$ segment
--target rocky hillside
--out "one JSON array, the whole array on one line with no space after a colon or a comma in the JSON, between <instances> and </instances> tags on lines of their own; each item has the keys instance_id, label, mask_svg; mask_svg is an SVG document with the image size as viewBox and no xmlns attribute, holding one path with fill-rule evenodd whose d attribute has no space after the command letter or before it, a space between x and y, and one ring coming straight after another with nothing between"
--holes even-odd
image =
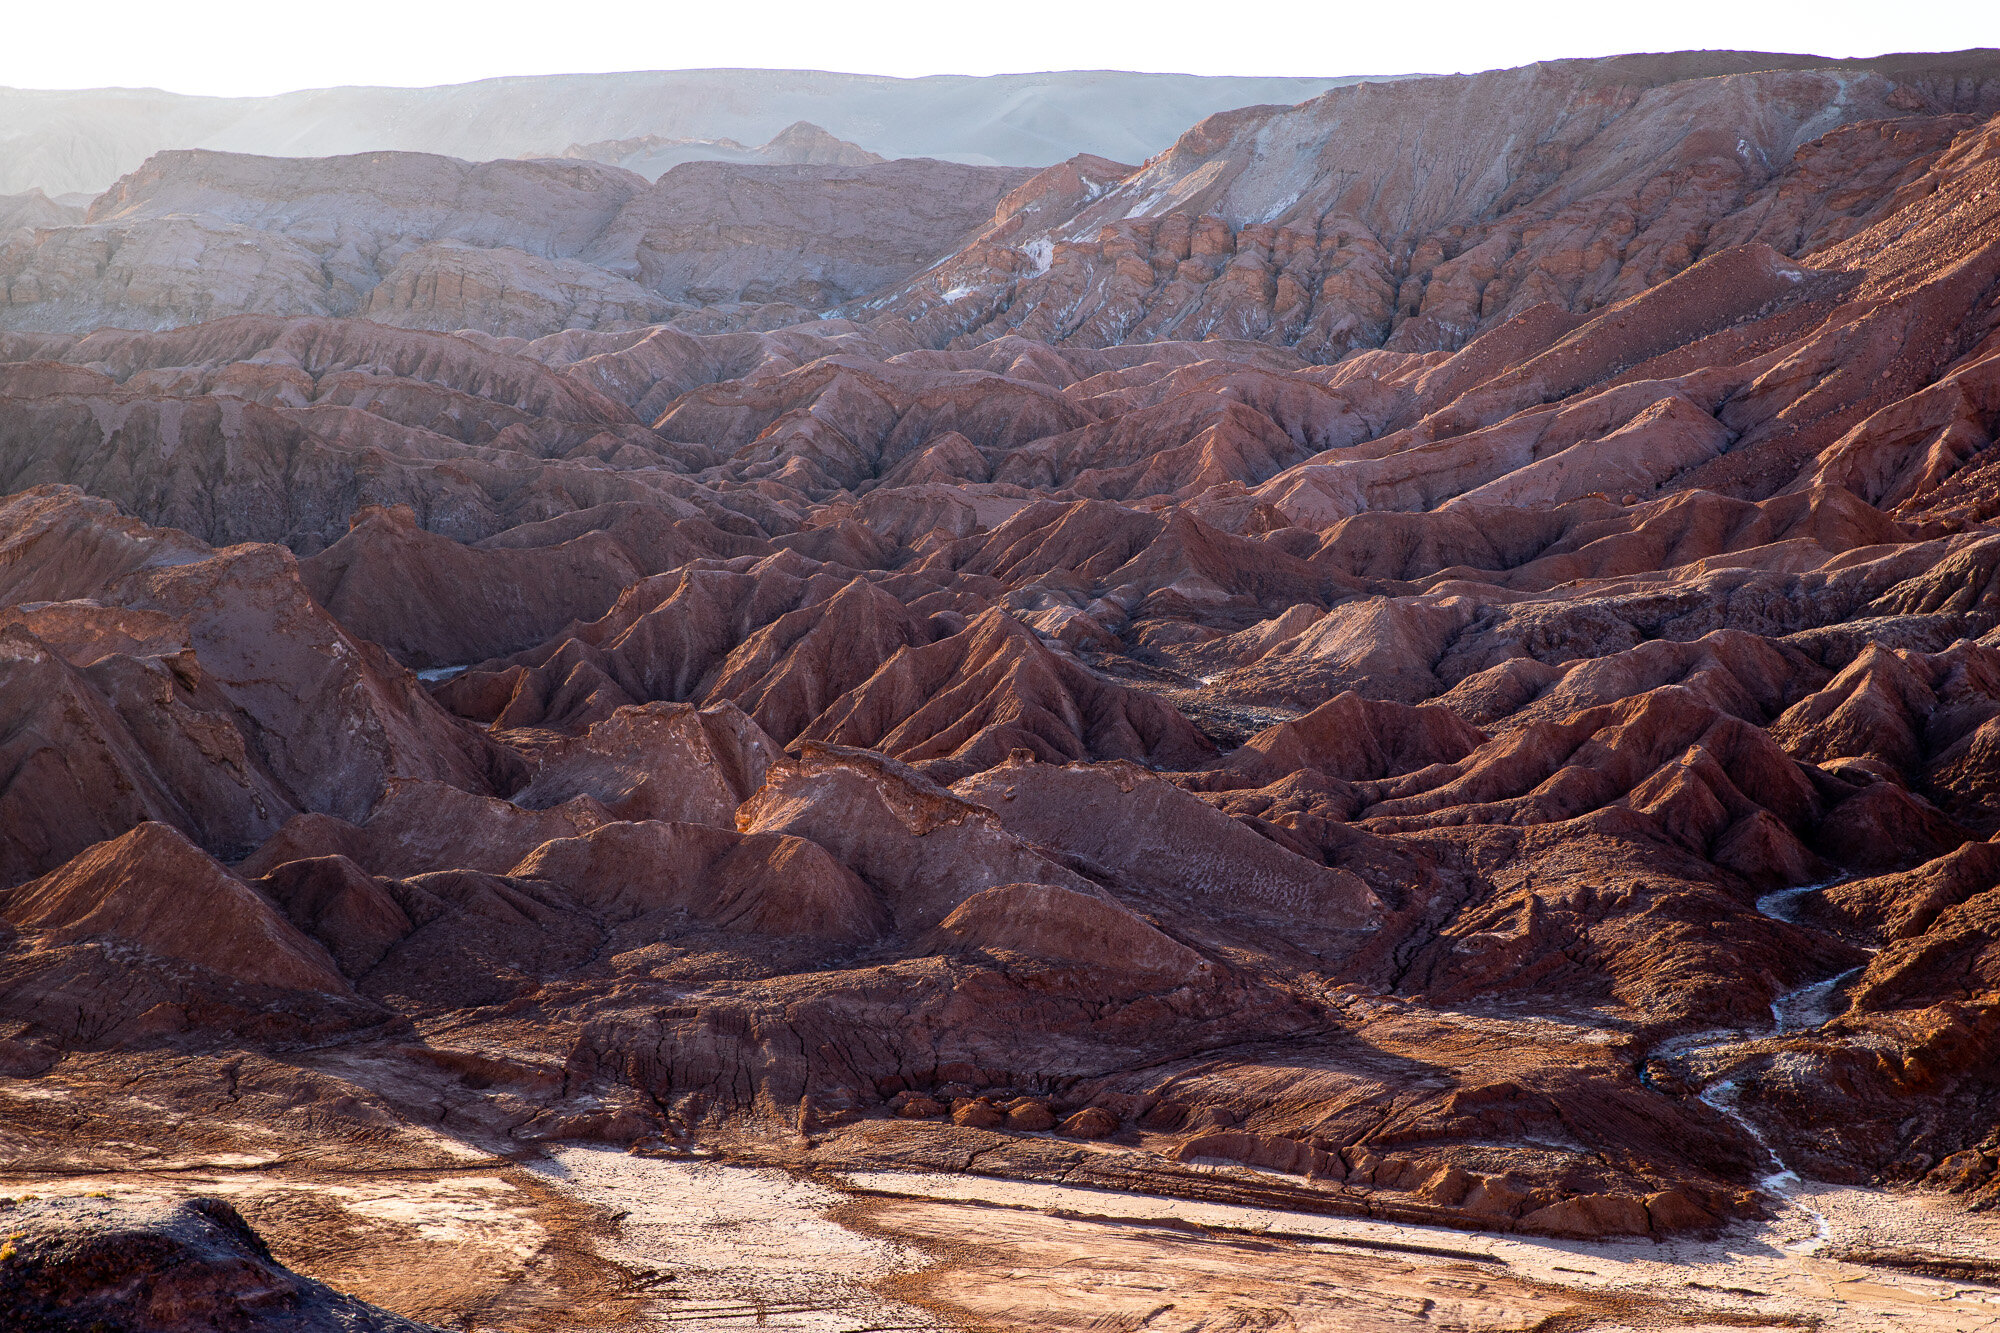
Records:
<instances>
[{"instance_id":1,"label":"rocky hillside","mask_svg":"<svg viewBox=\"0 0 2000 1333\"><path fill-rule=\"evenodd\" d=\"M164 328L248 312L276 315L358 315L383 324L533 337L570 328L629 328L662 322L712 307L711 324L785 324L907 276L990 221L996 205L1031 172L920 159L840 165L687 161L651 185L630 171L580 159L469 163L431 155L386 152L320 159L277 159L208 152L160 153L93 202L83 219L71 221L40 195L23 196L14 209L32 221L0 236L0 328L82 332L99 327Z\"/></svg>"},{"instance_id":2,"label":"rocky hillside","mask_svg":"<svg viewBox=\"0 0 2000 1333\"><path fill-rule=\"evenodd\" d=\"M1059 167L1023 189L1036 202L907 286L856 307L857 315L894 314L935 344L957 337L981 342L1005 332L1087 346L1208 337L1250 338L1295 348L1310 361L1333 361L1355 349L1456 350L1473 336L1537 307L1588 313L1656 286L1705 256L1756 243L1796 258L1849 238L1892 210L1950 143L2000 109L2000 52L1792 68L1764 65L1717 53L1553 63L1471 76L1356 85L1291 108L1250 108L1209 118L1142 169L1109 187L1078 191Z\"/></svg>"},{"instance_id":3,"label":"rocky hillside","mask_svg":"<svg viewBox=\"0 0 2000 1333\"><path fill-rule=\"evenodd\" d=\"M0 1128L23 1162L67 1162L71 1139L134 1136L128 1093L230 1107L201 1131L223 1146L280 1122L331 1159L420 1125L488 1153L571 1139L814 1168L927 1168L1570 1239L1704 1234L1788 1208L1806 1180L1912 1189L1984 1210L2000 1184L2000 383L2000 89L1976 58L1720 74L1694 55L1372 87L1206 121L1145 167L1079 159L992 191L982 235L841 317L715 332L663 325L521 337L440 333L318 312L243 314L170 330L0 333L0 1061ZM382 209L378 232L491 253L492 191L539 191L505 224L562 262L631 263L635 291L734 283L785 245L746 225L697 269L670 191L596 163L436 166L463 183ZM226 194L163 173L98 201L87 227L167 222ZM227 204L334 273L346 244L258 203ZM1744 1322L1698 1293L1675 1328ZM905 206L911 234L949 221L934 200ZM800 202L796 232L843 235ZM827 260L874 262L858 239Z\"/></svg>"},{"instance_id":4,"label":"rocky hillside","mask_svg":"<svg viewBox=\"0 0 2000 1333\"><path fill-rule=\"evenodd\" d=\"M1255 104L1292 104L1354 79L1222 77L1090 71L904 79L814 71L717 69L504 78L432 88L331 88L252 98L191 97L147 89L60 91L0 89L0 192L97 193L159 151L199 148L256 155L333 156L383 150L429 153L478 160L550 153L564 146L652 136L761 144L802 119L885 157L928 157L987 164L1043 167L1083 151L1135 162L1166 147L1190 124L1214 112Z\"/></svg>"}]
</instances>

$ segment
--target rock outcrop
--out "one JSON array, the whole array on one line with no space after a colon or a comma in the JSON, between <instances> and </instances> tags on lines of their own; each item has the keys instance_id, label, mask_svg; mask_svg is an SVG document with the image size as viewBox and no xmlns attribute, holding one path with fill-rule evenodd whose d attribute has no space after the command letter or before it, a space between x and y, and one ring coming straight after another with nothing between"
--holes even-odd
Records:
<instances>
[{"instance_id":1,"label":"rock outcrop","mask_svg":"<svg viewBox=\"0 0 2000 1333\"><path fill-rule=\"evenodd\" d=\"M263 1240L227 1201L210 1196L178 1202L160 1200L59 1199L9 1203L6 1270L0 1278L0 1315L23 1333L46 1333L76 1328L143 1328L164 1333L247 1327L290 1333L427 1333L433 1329L337 1292L279 1265Z\"/></svg>"}]
</instances>

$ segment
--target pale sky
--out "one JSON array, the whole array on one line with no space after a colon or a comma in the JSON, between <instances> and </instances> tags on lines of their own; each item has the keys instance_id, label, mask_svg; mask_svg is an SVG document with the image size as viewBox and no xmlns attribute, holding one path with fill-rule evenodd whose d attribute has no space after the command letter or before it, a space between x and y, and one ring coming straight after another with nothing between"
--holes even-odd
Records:
<instances>
[{"instance_id":1,"label":"pale sky","mask_svg":"<svg viewBox=\"0 0 2000 1333\"><path fill-rule=\"evenodd\" d=\"M1843 56L2000 45L2000 2L1989 0L1474 0L1260 0L1256 3L978 3L895 0L699 0L476 0L98 0L82 5L52 0L0 0L9 17L0 50L0 85L31 88L156 87L187 93L246 95L343 84L434 85L502 75L737 66L816 69L895 75L1113 69L1221 74L1324 75L1473 71L1546 59L1650 50L1734 48Z\"/></svg>"}]
</instances>

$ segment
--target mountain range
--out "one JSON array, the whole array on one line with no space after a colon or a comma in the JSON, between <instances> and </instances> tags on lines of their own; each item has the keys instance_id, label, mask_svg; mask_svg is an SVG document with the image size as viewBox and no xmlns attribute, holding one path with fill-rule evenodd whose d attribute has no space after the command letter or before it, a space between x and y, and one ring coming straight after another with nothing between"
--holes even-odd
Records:
<instances>
[{"instance_id":1,"label":"mountain range","mask_svg":"<svg viewBox=\"0 0 2000 1333\"><path fill-rule=\"evenodd\" d=\"M906 79L815 71L716 69L504 78L431 88L328 88L249 98L201 97L144 89L0 90L0 193L96 194L158 151L202 148L270 156L333 156L384 150L432 153L471 160L562 154L566 146L647 136L761 144L802 119L886 157L926 156L992 165L1045 166L1083 151L1136 161L1161 150L1188 125L1210 113L1256 103L1292 103L1353 79L1214 77L1098 71Z\"/></svg>"}]
</instances>

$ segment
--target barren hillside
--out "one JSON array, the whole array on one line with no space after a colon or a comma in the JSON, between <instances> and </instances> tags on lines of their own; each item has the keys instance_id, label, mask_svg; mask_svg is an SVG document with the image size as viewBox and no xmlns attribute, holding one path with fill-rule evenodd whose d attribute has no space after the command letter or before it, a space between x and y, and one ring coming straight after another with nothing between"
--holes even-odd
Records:
<instances>
[{"instance_id":1,"label":"barren hillside","mask_svg":"<svg viewBox=\"0 0 2000 1333\"><path fill-rule=\"evenodd\" d=\"M1632 58L1371 86L1208 118L1140 167L1086 156L1032 174L943 163L675 167L658 184L595 161L468 164L402 154L291 163L208 155L156 159L71 222L32 231L36 318L0 335L0 1058L0 1135L19 1170L124 1172L189 1150L140 1106L205 1107L195 1139L218 1161L284 1140L300 1172L459 1170L593 1144L810 1171L853 1190L856 1233L935 1248L957 1284L868 1278L952 1326L1049 1327L1071 1263L1176 1272L1189 1330L1284 1307L1233 1269L1182 1269L1088 1230L1108 1210L1032 1185L1605 1245L1788 1233L1779 1260L1853 1295L1838 1311L1777 1277L1689 1287L1440 1271L1460 1327L1974 1326L1993 1260L1959 1246L2000 1181L2000 55L1843 63L1708 55ZM201 218L229 228L257 297L138 330L73 327L140 298L52 255ZM401 1315L448 1323L513 1300L521 1329L697 1308L555 1259L404 1288L382 1268L340 1268L342 1286ZM969 1222L867 1190L913 1171L958 1171L1047 1218ZM470 257L506 256L629 295L617 319L566 315L513 276L472 293ZM1430 1326L1402 1278L1356 1268L1313 1328ZM294 1268L333 1281L311 1226L265 1182L243 1206ZM535 1225L560 1238L594 1233L544 1198Z\"/></svg>"}]
</instances>

